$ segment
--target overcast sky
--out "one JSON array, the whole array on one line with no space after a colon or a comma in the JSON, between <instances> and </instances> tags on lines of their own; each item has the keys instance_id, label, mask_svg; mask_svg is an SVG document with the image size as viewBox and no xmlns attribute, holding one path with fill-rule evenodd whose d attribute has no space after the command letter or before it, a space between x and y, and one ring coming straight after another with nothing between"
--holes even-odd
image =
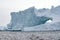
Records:
<instances>
[{"instance_id":1,"label":"overcast sky","mask_svg":"<svg viewBox=\"0 0 60 40\"><path fill-rule=\"evenodd\" d=\"M24 10L30 7L35 6L37 9L42 8L51 8L52 4L53 6L57 6L60 5L60 0L0 0L0 25L3 26L9 23L11 18L10 16L10 12L22 10Z\"/></svg>"}]
</instances>

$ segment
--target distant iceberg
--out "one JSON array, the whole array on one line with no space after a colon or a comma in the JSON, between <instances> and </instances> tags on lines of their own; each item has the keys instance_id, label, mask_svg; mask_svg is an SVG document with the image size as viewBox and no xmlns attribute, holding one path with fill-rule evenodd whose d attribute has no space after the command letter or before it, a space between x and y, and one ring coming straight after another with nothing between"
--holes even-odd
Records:
<instances>
[{"instance_id":1,"label":"distant iceberg","mask_svg":"<svg viewBox=\"0 0 60 40\"><path fill-rule=\"evenodd\" d=\"M52 6L52 8L50 9L43 8L43 9L37 9L35 7L32 7L27 9L23 11L19 11L19 12L11 12L11 22L7 25L7 29L6 30L22 30L22 31L60 30L60 27L59 27L60 25L57 25L57 24L60 24L60 23L57 23L57 22L60 22L60 18L59 18L60 17L60 14L59 13L60 13L60 6L57 7L54 7ZM48 20L49 20L49 22L52 22L52 23L47 23ZM56 22L57 24L55 24ZM56 26L55 25L56 25Z\"/></svg>"}]
</instances>

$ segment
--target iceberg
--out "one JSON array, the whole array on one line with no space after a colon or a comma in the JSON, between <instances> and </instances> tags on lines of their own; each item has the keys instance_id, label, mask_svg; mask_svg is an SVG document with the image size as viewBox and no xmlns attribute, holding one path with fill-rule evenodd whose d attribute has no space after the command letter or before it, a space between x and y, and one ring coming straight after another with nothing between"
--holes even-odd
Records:
<instances>
[{"instance_id":1,"label":"iceberg","mask_svg":"<svg viewBox=\"0 0 60 40\"><path fill-rule=\"evenodd\" d=\"M51 6L53 7L50 9L42 8L44 9L38 9L38 10L34 7L29 8L23 11L15 12L11 12L11 21L7 26L7 30L16 30L29 31L44 31L47 30L45 31L50 30L60 30L60 24L59 26L60 22L59 24L60 20L60 17L59 19L60 15L59 12L60 14L60 6L56 7ZM50 23L49 24L49 22L50 22ZM56 23L56 24L55 25L55 23Z\"/></svg>"}]
</instances>

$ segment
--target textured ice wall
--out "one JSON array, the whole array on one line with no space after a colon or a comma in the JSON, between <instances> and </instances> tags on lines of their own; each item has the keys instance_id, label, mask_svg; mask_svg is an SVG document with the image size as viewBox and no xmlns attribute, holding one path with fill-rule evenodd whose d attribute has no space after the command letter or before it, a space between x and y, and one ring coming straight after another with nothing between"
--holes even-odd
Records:
<instances>
[{"instance_id":1,"label":"textured ice wall","mask_svg":"<svg viewBox=\"0 0 60 40\"><path fill-rule=\"evenodd\" d=\"M9 29L21 29L21 27L30 27L38 25L43 24L48 20L51 19L51 20L53 19L48 17L42 16L40 17L35 14L39 12L38 11L36 8L32 7L23 11L16 12L12 12L11 15L11 23L9 25Z\"/></svg>"},{"instance_id":2,"label":"textured ice wall","mask_svg":"<svg viewBox=\"0 0 60 40\"><path fill-rule=\"evenodd\" d=\"M8 24L8 29L12 29L12 30L22 30L23 28L24 30L28 30L29 29L31 31L33 30L34 31L34 30L37 31L38 30L39 31L39 30L59 30L60 29L60 25L59 25L60 23L59 22L60 22L60 18L59 17L60 17L60 14L59 14L60 13L60 6L54 7L52 6L52 8L51 9L46 9L46 8L40 9L38 10L36 8L32 7L25 10L23 11L19 11L19 12L13 12L11 13L11 21L10 24ZM48 21L48 20L52 20L52 24L50 24L48 23L48 24L46 24L46 21ZM43 24L42 26L41 24ZM33 29L31 30L31 29ZM26 27L27 27L27 28ZM37 29L36 29L37 28Z\"/></svg>"}]
</instances>

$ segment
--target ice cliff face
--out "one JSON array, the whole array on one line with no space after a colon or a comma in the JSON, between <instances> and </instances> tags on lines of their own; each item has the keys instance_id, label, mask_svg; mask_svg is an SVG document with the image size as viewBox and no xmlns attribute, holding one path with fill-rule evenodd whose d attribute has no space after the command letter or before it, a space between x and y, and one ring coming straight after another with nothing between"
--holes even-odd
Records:
<instances>
[{"instance_id":1,"label":"ice cliff face","mask_svg":"<svg viewBox=\"0 0 60 40\"><path fill-rule=\"evenodd\" d=\"M47 8L39 9L38 10L35 7L32 7L27 9L23 11L19 11L19 12L11 12L11 21L10 24L7 25L9 27L7 29L10 29L10 30L23 30L23 31L27 31L28 30L28 31L37 31L37 30L54 30L59 28L60 29L60 27L59 27L60 25L58 25L59 23L56 22L60 22L60 18L59 17L60 17L60 14L59 13L60 13L60 6L57 7L54 7L52 6L52 8L51 9L46 9ZM48 24L46 23L48 20L52 20L52 23L51 24L49 23ZM55 27L54 25L56 25ZM56 23L56 24L55 24ZM58 26L58 27L57 27ZM31 30L32 29L32 30Z\"/></svg>"}]
</instances>

